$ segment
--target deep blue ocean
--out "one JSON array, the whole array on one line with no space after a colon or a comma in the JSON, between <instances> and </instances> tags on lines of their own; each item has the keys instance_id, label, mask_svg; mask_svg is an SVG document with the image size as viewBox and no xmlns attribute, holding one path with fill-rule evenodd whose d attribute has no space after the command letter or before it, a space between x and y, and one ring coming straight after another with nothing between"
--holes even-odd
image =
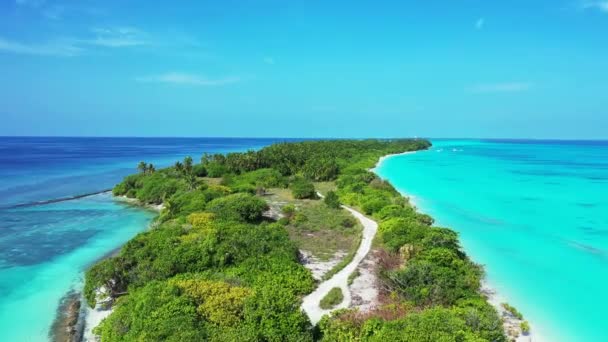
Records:
<instances>
[{"instance_id":1,"label":"deep blue ocean","mask_svg":"<svg viewBox=\"0 0 608 342\"><path fill-rule=\"evenodd\" d=\"M259 148L284 139L166 138L44 138L0 137L0 341L46 341L60 301L69 290L81 290L83 271L97 260L110 253L147 227L155 213L114 200L110 194L102 194L49 204L14 207L19 204L28 204L96 192L111 188L125 176L136 172L137 163L142 160L154 163L157 168L170 165L188 155L198 161L204 152L221 153Z\"/></svg>"},{"instance_id":2,"label":"deep blue ocean","mask_svg":"<svg viewBox=\"0 0 608 342\"><path fill-rule=\"evenodd\" d=\"M608 328L605 310L608 306L606 287L608 283L608 141L536 141L448 140L433 140L434 145L430 150L387 158L375 169L378 174L392 183L399 190L409 195L420 210L433 216L439 225L451 227L459 233L465 250L475 262L485 265L488 284L497 291L501 301L507 301L518 308L532 325L533 341L569 342L574 341L608 341Z\"/></svg>"}]
</instances>

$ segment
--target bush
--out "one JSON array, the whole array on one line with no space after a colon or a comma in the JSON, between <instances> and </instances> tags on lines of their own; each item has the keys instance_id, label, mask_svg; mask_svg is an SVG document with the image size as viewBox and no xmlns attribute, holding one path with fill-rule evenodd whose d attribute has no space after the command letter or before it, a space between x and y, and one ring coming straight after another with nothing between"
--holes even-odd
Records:
<instances>
[{"instance_id":1,"label":"bush","mask_svg":"<svg viewBox=\"0 0 608 342\"><path fill-rule=\"evenodd\" d=\"M294 215L293 220L296 224L300 224L308 221L308 217L304 214L299 212Z\"/></svg>"},{"instance_id":2,"label":"bush","mask_svg":"<svg viewBox=\"0 0 608 342\"><path fill-rule=\"evenodd\" d=\"M356 219L352 217L346 217L342 220L341 225L342 226L346 228L350 228L354 227L357 223Z\"/></svg>"},{"instance_id":3,"label":"bush","mask_svg":"<svg viewBox=\"0 0 608 342\"><path fill-rule=\"evenodd\" d=\"M179 295L179 289L164 282L153 282L148 285L130 294L116 305L114 312L104 320L95 330L104 342L141 341L197 341L206 340L205 330L201 328L195 304L189 298Z\"/></svg>"},{"instance_id":4,"label":"bush","mask_svg":"<svg viewBox=\"0 0 608 342\"><path fill-rule=\"evenodd\" d=\"M250 194L238 193L215 199L207 204L207 211L215 213L219 219L253 222L261 220L263 214L268 208L268 204L263 200Z\"/></svg>"},{"instance_id":5,"label":"bush","mask_svg":"<svg viewBox=\"0 0 608 342\"><path fill-rule=\"evenodd\" d=\"M501 303L501 305L505 311L506 311L512 315L514 317L520 320L523 320L523 316L516 308L512 306L507 303Z\"/></svg>"},{"instance_id":6,"label":"bush","mask_svg":"<svg viewBox=\"0 0 608 342\"><path fill-rule=\"evenodd\" d=\"M211 213L207 213L201 212L203 213L193 213L189 215L187 219L194 229L206 231L212 229L215 215Z\"/></svg>"},{"instance_id":7,"label":"bush","mask_svg":"<svg viewBox=\"0 0 608 342\"><path fill-rule=\"evenodd\" d=\"M196 311L205 319L210 322L222 327L227 327L236 325L243 319L245 302L252 295L252 291L248 288L232 286L226 283L193 278L188 279L174 279L169 282L182 290L186 296L192 299L198 305Z\"/></svg>"},{"instance_id":8,"label":"bush","mask_svg":"<svg viewBox=\"0 0 608 342\"><path fill-rule=\"evenodd\" d=\"M312 199L316 197L315 189L313 183L305 179L301 178L296 178L291 185L291 189L293 197L297 199Z\"/></svg>"},{"instance_id":9,"label":"bush","mask_svg":"<svg viewBox=\"0 0 608 342\"><path fill-rule=\"evenodd\" d=\"M408 206L406 207L397 204L393 204L384 207L379 211L374 216L382 221L392 218L396 218L398 217L405 218L410 218L415 217L416 214L413 208Z\"/></svg>"},{"instance_id":10,"label":"bush","mask_svg":"<svg viewBox=\"0 0 608 342\"><path fill-rule=\"evenodd\" d=\"M344 299L344 297L342 291L339 287L334 287L322 298L319 304L320 308L326 310L332 309L334 307L340 304Z\"/></svg>"},{"instance_id":11,"label":"bush","mask_svg":"<svg viewBox=\"0 0 608 342\"><path fill-rule=\"evenodd\" d=\"M338 209L340 208L340 202L337 194L333 191L329 191L326 195L324 199L324 202L329 208Z\"/></svg>"},{"instance_id":12,"label":"bush","mask_svg":"<svg viewBox=\"0 0 608 342\"><path fill-rule=\"evenodd\" d=\"M390 200L383 196L370 196L367 198L365 198L361 204L361 208L367 215L371 215L378 212L386 206L390 205Z\"/></svg>"},{"instance_id":13,"label":"bush","mask_svg":"<svg viewBox=\"0 0 608 342\"><path fill-rule=\"evenodd\" d=\"M217 162L212 162L208 163L203 165L205 166L202 166L206 169L207 175L208 177L215 178L219 178L228 173L226 166Z\"/></svg>"},{"instance_id":14,"label":"bush","mask_svg":"<svg viewBox=\"0 0 608 342\"><path fill-rule=\"evenodd\" d=\"M195 176L199 177L203 177L207 176L207 171L204 165L201 164L197 164L193 166L193 172Z\"/></svg>"},{"instance_id":15,"label":"bush","mask_svg":"<svg viewBox=\"0 0 608 342\"><path fill-rule=\"evenodd\" d=\"M296 211L296 208L294 204L287 204L281 208L281 211L285 218L290 219L293 217Z\"/></svg>"},{"instance_id":16,"label":"bush","mask_svg":"<svg viewBox=\"0 0 608 342\"><path fill-rule=\"evenodd\" d=\"M307 160L302 169L304 176L310 179L317 181L329 181L334 179L338 176L339 168L334 158L328 157L322 158L312 158Z\"/></svg>"},{"instance_id":17,"label":"bush","mask_svg":"<svg viewBox=\"0 0 608 342\"><path fill-rule=\"evenodd\" d=\"M524 321L520 323L520 327L522 332L524 335L528 335L530 332L530 326L528 322L526 321Z\"/></svg>"},{"instance_id":18,"label":"bush","mask_svg":"<svg viewBox=\"0 0 608 342\"><path fill-rule=\"evenodd\" d=\"M203 211L206 205L212 198L203 191L192 191L190 192L180 192L170 197L166 202L166 209L168 212L170 217L185 216L194 212Z\"/></svg>"},{"instance_id":19,"label":"bush","mask_svg":"<svg viewBox=\"0 0 608 342\"><path fill-rule=\"evenodd\" d=\"M157 204L161 204L166 199L170 198L171 196L179 191L186 191L186 184L182 181L172 178L168 178L164 175L160 173L155 173L140 179L142 185L140 189L138 189L136 195L138 200L144 203Z\"/></svg>"},{"instance_id":20,"label":"bush","mask_svg":"<svg viewBox=\"0 0 608 342\"><path fill-rule=\"evenodd\" d=\"M387 249L393 252L398 251L404 244L419 244L426 235L427 228L412 219L396 217L384 221L379 224L379 238Z\"/></svg>"}]
</instances>

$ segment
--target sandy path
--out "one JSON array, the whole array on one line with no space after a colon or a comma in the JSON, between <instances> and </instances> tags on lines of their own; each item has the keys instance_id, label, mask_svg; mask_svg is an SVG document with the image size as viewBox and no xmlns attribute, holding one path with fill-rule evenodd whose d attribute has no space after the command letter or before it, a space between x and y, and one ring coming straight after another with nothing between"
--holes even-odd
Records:
<instances>
[{"instance_id":1,"label":"sandy path","mask_svg":"<svg viewBox=\"0 0 608 342\"><path fill-rule=\"evenodd\" d=\"M349 307L351 302L351 294L348 285L348 276L353 273L371 249L372 241L377 231L377 223L357 211L345 206L341 206L348 211L363 224L363 230L361 243L352 261L345 267L331 278L319 284L316 290L307 296L303 298L303 302L301 307L308 316L313 325L317 324L324 314L328 314L335 310ZM344 299L342 303L331 310L324 310L319 307L320 300L334 287L338 287L342 289Z\"/></svg>"}]
</instances>

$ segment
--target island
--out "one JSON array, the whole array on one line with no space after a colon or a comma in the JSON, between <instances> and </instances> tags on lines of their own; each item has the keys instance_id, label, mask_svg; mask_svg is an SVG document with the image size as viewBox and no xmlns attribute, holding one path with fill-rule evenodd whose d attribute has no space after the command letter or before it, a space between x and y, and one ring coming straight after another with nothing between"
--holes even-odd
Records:
<instances>
[{"instance_id":1,"label":"island","mask_svg":"<svg viewBox=\"0 0 608 342\"><path fill-rule=\"evenodd\" d=\"M432 145L425 139L388 139L384 140L337 140L278 143L252 152L203 155L199 164L189 157L169 168L159 169L142 161L138 173L127 177L113 189L113 195L159 209L159 214L148 230L136 236L112 256L101 260L86 272L84 294L88 307L106 311L106 317L91 331L102 341L499 341L508 341L530 328L521 318L521 331L507 332L505 318L482 291L483 268L469 259L461 247L457 233L447 228L437 227L430 216L420 213L390 184L371 171L381 157L426 149Z\"/></svg>"}]
</instances>

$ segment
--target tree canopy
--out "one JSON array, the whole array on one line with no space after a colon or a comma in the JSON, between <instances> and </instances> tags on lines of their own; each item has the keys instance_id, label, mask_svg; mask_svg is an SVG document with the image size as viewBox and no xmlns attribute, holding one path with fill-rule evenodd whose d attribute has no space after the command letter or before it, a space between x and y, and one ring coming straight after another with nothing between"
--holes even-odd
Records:
<instances>
[{"instance_id":1,"label":"tree canopy","mask_svg":"<svg viewBox=\"0 0 608 342\"><path fill-rule=\"evenodd\" d=\"M85 293L89 305L94 306L101 288L114 300L115 310L96 330L103 341L314 341L506 341L498 315L478 292L483 269L470 261L460 247L457 234L449 229L434 227L432 218L416 212L392 186L368 171L383 155L429 148L428 140L337 140L274 144L255 152L203 155L198 165L189 157L168 168L156 171L143 161L139 166L140 173L127 177L113 189L113 194L135 198L146 204L161 204L165 207L149 230L139 234L124 246L117 255L99 262L86 272ZM326 194L325 203L331 208L339 208L341 203L357 208L379 222L378 242L388 259L397 259L397 263L380 260L381 281L395 302L365 316L346 309L323 319L316 332L300 309L301 297L314 289L314 281L310 273L299 263L298 252L284 225L267 220L263 215L268 208L260 188L290 188L295 198L316 198L313 181L334 181L338 190ZM284 210L285 220L300 220L294 208Z\"/></svg>"}]
</instances>

